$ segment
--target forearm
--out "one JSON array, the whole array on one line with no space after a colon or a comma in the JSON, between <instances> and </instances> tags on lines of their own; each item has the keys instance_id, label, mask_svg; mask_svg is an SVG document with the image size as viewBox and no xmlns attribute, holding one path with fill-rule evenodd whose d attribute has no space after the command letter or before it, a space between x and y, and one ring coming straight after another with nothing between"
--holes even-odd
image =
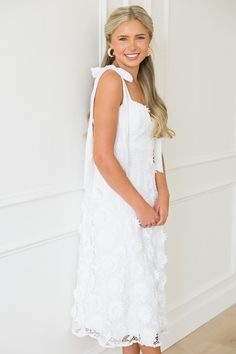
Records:
<instances>
[{"instance_id":1,"label":"forearm","mask_svg":"<svg viewBox=\"0 0 236 354\"><path fill-rule=\"evenodd\" d=\"M169 192L167 182L165 170L165 165L163 155L162 156L163 172L161 172L157 171L155 174L156 186L159 194L164 194L169 195Z\"/></svg>"},{"instance_id":2,"label":"forearm","mask_svg":"<svg viewBox=\"0 0 236 354\"><path fill-rule=\"evenodd\" d=\"M121 196L134 210L138 210L138 209L143 207L146 202L142 196L136 189L127 176L124 170L116 158L114 154L112 154L103 158L97 158L95 163L99 171L111 188Z\"/></svg>"}]
</instances>

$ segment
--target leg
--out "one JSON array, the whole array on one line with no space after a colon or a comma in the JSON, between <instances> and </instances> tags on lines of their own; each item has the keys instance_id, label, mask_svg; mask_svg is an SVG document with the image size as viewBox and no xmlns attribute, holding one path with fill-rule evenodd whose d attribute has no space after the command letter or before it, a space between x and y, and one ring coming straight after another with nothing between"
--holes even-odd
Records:
<instances>
[{"instance_id":1,"label":"leg","mask_svg":"<svg viewBox=\"0 0 236 354\"><path fill-rule=\"evenodd\" d=\"M156 348L143 345L138 344L140 345L139 346L141 350L142 354L161 354L161 349L160 347L156 347Z\"/></svg>"},{"instance_id":2,"label":"leg","mask_svg":"<svg viewBox=\"0 0 236 354\"><path fill-rule=\"evenodd\" d=\"M138 343L135 343L129 346L123 347L122 348L122 354L140 354L140 350L139 345Z\"/></svg>"}]
</instances>

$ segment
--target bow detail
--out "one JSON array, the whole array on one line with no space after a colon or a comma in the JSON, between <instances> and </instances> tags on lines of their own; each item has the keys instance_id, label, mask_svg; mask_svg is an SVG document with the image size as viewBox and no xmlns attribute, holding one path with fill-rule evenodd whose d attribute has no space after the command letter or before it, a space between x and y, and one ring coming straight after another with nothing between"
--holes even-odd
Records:
<instances>
[{"instance_id":1,"label":"bow detail","mask_svg":"<svg viewBox=\"0 0 236 354\"><path fill-rule=\"evenodd\" d=\"M129 72L122 68L118 67L114 66L116 65L110 64L112 65L107 65L104 67L92 67L91 69L92 75L95 79L96 78L105 71L109 69L113 69L112 70L117 72L121 77L127 81L131 82L133 81L133 77L132 76Z\"/></svg>"}]
</instances>

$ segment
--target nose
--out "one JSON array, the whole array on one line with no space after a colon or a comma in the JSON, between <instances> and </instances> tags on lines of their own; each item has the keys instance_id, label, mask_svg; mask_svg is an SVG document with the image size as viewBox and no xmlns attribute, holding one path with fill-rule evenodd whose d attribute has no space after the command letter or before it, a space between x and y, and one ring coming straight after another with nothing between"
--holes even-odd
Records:
<instances>
[{"instance_id":1,"label":"nose","mask_svg":"<svg viewBox=\"0 0 236 354\"><path fill-rule=\"evenodd\" d=\"M128 46L129 50L134 51L138 48L137 47L135 39L130 39L128 43Z\"/></svg>"}]
</instances>

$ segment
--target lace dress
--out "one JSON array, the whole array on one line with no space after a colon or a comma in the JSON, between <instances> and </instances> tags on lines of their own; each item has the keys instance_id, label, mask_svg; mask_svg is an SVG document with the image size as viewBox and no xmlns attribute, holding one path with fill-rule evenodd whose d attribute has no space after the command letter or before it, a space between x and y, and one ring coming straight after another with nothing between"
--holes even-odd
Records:
<instances>
[{"instance_id":1,"label":"lace dress","mask_svg":"<svg viewBox=\"0 0 236 354\"><path fill-rule=\"evenodd\" d=\"M130 180L145 200L153 206L158 193L155 182L155 174L156 170L163 172L162 159L162 138L156 139L151 137L153 123L148 107L131 99L125 81L132 81L132 75L125 70L114 65L109 66L92 68L92 74L95 79L90 105L90 116L86 144L84 179L84 188L81 218L78 229L79 236L78 249L77 283L73 293L74 302L71 309L72 323L72 333L79 337L88 335L96 339L102 347L117 347L128 346L137 342L143 345L155 347L161 346L160 333L168 333L167 324L165 292L164 288L166 281L164 266L167 261L164 246L167 236L162 225L150 227L141 227L134 211L124 199L110 187L94 164L92 152L93 148L93 104L98 82L102 74L109 69L119 74L122 81L123 93L123 101L120 107L116 138L114 148L115 155Z\"/></svg>"}]
</instances>

